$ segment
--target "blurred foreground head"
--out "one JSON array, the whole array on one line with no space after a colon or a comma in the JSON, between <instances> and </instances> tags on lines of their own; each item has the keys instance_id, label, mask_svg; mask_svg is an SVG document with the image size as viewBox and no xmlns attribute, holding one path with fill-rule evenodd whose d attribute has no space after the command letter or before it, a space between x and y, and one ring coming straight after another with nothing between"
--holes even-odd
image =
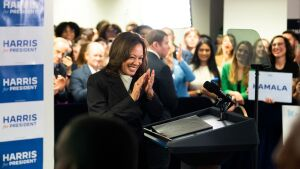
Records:
<instances>
[{"instance_id":1,"label":"blurred foreground head","mask_svg":"<svg viewBox=\"0 0 300 169\"><path fill-rule=\"evenodd\" d=\"M137 169L137 141L130 129L122 122L111 119L103 118L92 116L82 116L77 118L66 126L60 135L56 147L56 162L55 169L120 169L118 168L127 169Z\"/></svg>"},{"instance_id":2,"label":"blurred foreground head","mask_svg":"<svg viewBox=\"0 0 300 169\"><path fill-rule=\"evenodd\" d=\"M280 169L296 169L300 167L300 134L299 130L300 126L300 118L299 116L295 122L294 121L293 127L292 127L288 137L287 138L283 146L281 141L274 152L273 157L274 162L277 168Z\"/></svg>"}]
</instances>

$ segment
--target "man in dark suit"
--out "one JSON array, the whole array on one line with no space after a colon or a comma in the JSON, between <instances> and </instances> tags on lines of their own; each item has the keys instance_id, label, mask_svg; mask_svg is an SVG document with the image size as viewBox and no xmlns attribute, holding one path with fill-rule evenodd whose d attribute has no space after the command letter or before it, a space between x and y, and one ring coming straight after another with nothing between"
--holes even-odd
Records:
<instances>
[{"instance_id":1,"label":"man in dark suit","mask_svg":"<svg viewBox=\"0 0 300 169\"><path fill-rule=\"evenodd\" d=\"M99 71L101 69L105 67L108 62L108 58L109 57L105 56L105 50L101 43L96 42L92 42L87 46L87 50L85 54L85 58L87 62L87 64L85 64L80 68L74 71L71 76L70 86L70 90L72 94L74 101L78 103L86 103L87 95L87 81L90 75L95 73Z\"/></svg>"},{"instance_id":2,"label":"man in dark suit","mask_svg":"<svg viewBox=\"0 0 300 169\"><path fill-rule=\"evenodd\" d=\"M146 36L149 45L148 47L148 51L147 55L148 59L148 64L149 68L155 70L155 78L153 86L154 91L158 96L163 105L164 110L162 118L159 120L163 120L169 118L173 115L175 115L177 104L177 98L175 89L172 77L172 73L170 68L161 60L166 57L168 53L170 48L168 43L169 43L168 37L166 33L160 30L151 30ZM147 145L147 153L148 169L168 169L169 165L170 156L168 150L157 146L156 144L148 140ZM155 122L155 121L148 120L146 115L144 122L145 124Z\"/></svg>"},{"instance_id":3,"label":"man in dark suit","mask_svg":"<svg viewBox=\"0 0 300 169\"><path fill-rule=\"evenodd\" d=\"M148 58L148 65L150 69L154 69L155 71L155 79L154 84L153 86L154 90L160 99L163 104L164 108L164 117L162 118L166 119L174 115L175 115L176 110L177 106L177 98L175 89L172 77L172 73L169 67L164 63L162 59L164 59L168 53L168 52L170 48L168 43L169 43L168 37L166 33L160 30L152 30L147 34L146 38L149 44L147 56Z\"/></svg>"}]
</instances>

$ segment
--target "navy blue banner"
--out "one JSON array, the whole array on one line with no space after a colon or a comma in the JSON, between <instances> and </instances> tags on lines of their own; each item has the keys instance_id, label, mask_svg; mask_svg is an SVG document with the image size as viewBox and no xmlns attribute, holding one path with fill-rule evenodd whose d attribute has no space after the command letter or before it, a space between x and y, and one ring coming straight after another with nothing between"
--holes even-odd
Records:
<instances>
[{"instance_id":1,"label":"navy blue banner","mask_svg":"<svg viewBox=\"0 0 300 169\"><path fill-rule=\"evenodd\" d=\"M0 0L0 27L19 26L43 26L44 24L44 0Z\"/></svg>"},{"instance_id":2,"label":"navy blue banner","mask_svg":"<svg viewBox=\"0 0 300 169\"><path fill-rule=\"evenodd\" d=\"M38 139L20 140L18 141L0 142L0 158L1 156L0 164L0 168L3 169L42 169L43 163L43 139L41 138L36 138Z\"/></svg>"},{"instance_id":3,"label":"navy blue banner","mask_svg":"<svg viewBox=\"0 0 300 169\"><path fill-rule=\"evenodd\" d=\"M43 100L43 65L18 65L14 66L0 66L0 91L1 95L0 99L0 103L17 102L34 101Z\"/></svg>"}]
</instances>

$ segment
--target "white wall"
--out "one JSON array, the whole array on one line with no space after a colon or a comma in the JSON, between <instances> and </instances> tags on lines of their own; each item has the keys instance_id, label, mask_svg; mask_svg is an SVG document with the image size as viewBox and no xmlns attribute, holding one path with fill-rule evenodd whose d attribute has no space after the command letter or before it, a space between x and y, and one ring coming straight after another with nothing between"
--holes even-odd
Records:
<instances>
[{"instance_id":1,"label":"white wall","mask_svg":"<svg viewBox=\"0 0 300 169\"><path fill-rule=\"evenodd\" d=\"M127 23L134 21L140 24L148 24L143 22L143 11L150 8L143 2L147 0L143 0L82 0L54 0L54 24L58 24L63 21L73 21L77 23L82 27L95 27L99 21L104 19L117 24L121 26L122 30L124 30ZM191 8L194 27L195 27L202 33L209 34L210 26L209 28L210 4L210 0L191 0ZM176 42L181 43L185 28L180 29L174 29L177 36ZM162 15L165 13L154 8L152 12L156 12ZM176 18L172 18L176 23ZM177 12L182 13L181 10ZM171 8L173 6L168 6Z\"/></svg>"},{"instance_id":2,"label":"white wall","mask_svg":"<svg viewBox=\"0 0 300 169\"><path fill-rule=\"evenodd\" d=\"M288 19L300 19L300 1L298 0L288 0L288 11L287 15Z\"/></svg>"},{"instance_id":3,"label":"white wall","mask_svg":"<svg viewBox=\"0 0 300 169\"><path fill-rule=\"evenodd\" d=\"M168 26L168 22L175 23L183 25L182 20L177 17L171 17L175 14L166 12L165 7L166 7L173 2L173 7L170 6L170 10L173 10L175 5L181 9L184 9L182 4L186 4L184 1L188 2L189 0L183 0L175 2L171 0L160 2L162 0L154 0L150 1L146 0L85 0L54 0L54 24L58 24L63 21L73 21L77 23L82 27L95 27L97 23L101 20L105 19L112 23L115 23L121 26L122 30L125 30L125 26L130 22L134 21L140 24L146 24L155 28L160 28ZM176 10L182 16L188 17L183 11ZM163 16L170 18L163 22L162 19ZM152 21L156 21L154 25L146 22L148 21ZM185 5L185 9L189 6ZM190 11L189 9L184 11ZM162 25L165 23L167 25Z\"/></svg>"},{"instance_id":4,"label":"white wall","mask_svg":"<svg viewBox=\"0 0 300 169\"><path fill-rule=\"evenodd\" d=\"M140 17L141 9L142 4L136 0L108 0L110 1L102 0L54 0L54 24L58 24L63 21L73 21L77 23L82 27L95 27L98 22L104 19L108 20L112 23L116 23L120 25L124 30L126 23L133 21L140 23L141 21Z\"/></svg>"},{"instance_id":5,"label":"white wall","mask_svg":"<svg viewBox=\"0 0 300 169\"><path fill-rule=\"evenodd\" d=\"M259 33L261 37L266 38L270 40L276 35L281 34L287 27L287 0L250 0L252 1L246 0L224 0L224 33L226 33L229 28L250 29L254 29Z\"/></svg>"},{"instance_id":6,"label":"white wall","mask_svg":"<svg viewBox=\"0 0 300 169\"><path fill-rule=\"evenodd\" d=\"M269 39L285 30L287 26L287 18L300 18L300 0L224 0L224 33L229 28L251 28L257 30L262 37ZM83 27L94 27L100 20L105 19L118 24L124 29L126 24L132 21L134 21L140 24L148 24L142 22L142 13L143 9L147 9L147 5L143 4L143 1L139 0L75 0L54 0L54 24L57 24L63 21L74 21ZM211 8L210 0L191 0L191 5L193 25L195 27L202 33L210 35L212 30L218 30L219 28L214 29L210 27L210 20L213 12L222 12L220 11L210 11L210 9L220 9L215 7ZM184 29L175 29L177 36L177 42L181 42ZM163 14L163 12L154 10L155 12L159 12Z\"/></svg>"}]
</instances>

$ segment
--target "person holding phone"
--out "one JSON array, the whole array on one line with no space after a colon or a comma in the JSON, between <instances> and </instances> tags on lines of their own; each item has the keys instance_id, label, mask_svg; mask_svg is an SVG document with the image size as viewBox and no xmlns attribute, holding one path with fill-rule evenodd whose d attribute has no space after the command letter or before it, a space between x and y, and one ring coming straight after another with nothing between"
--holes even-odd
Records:
<instances>
[{"instance_id":1,"label":"person holding phone","mask_svg":"<svg viewBox=\"0 0 300 169\"><path fill-rule=\"evenodd\" d=\"M66 57L66 54L70 47L68 42L65 38L58 37L54 39L53 53L54 53L53 57L54 67L54 78L53 76L54 81L53 86L54 84L54 96L55 104L60 103L64 103L68 101L68 95L67 88L69 84L69 78L71 75L71 70L72 60L68 57Z\"/></svg>"}]
</instances>

